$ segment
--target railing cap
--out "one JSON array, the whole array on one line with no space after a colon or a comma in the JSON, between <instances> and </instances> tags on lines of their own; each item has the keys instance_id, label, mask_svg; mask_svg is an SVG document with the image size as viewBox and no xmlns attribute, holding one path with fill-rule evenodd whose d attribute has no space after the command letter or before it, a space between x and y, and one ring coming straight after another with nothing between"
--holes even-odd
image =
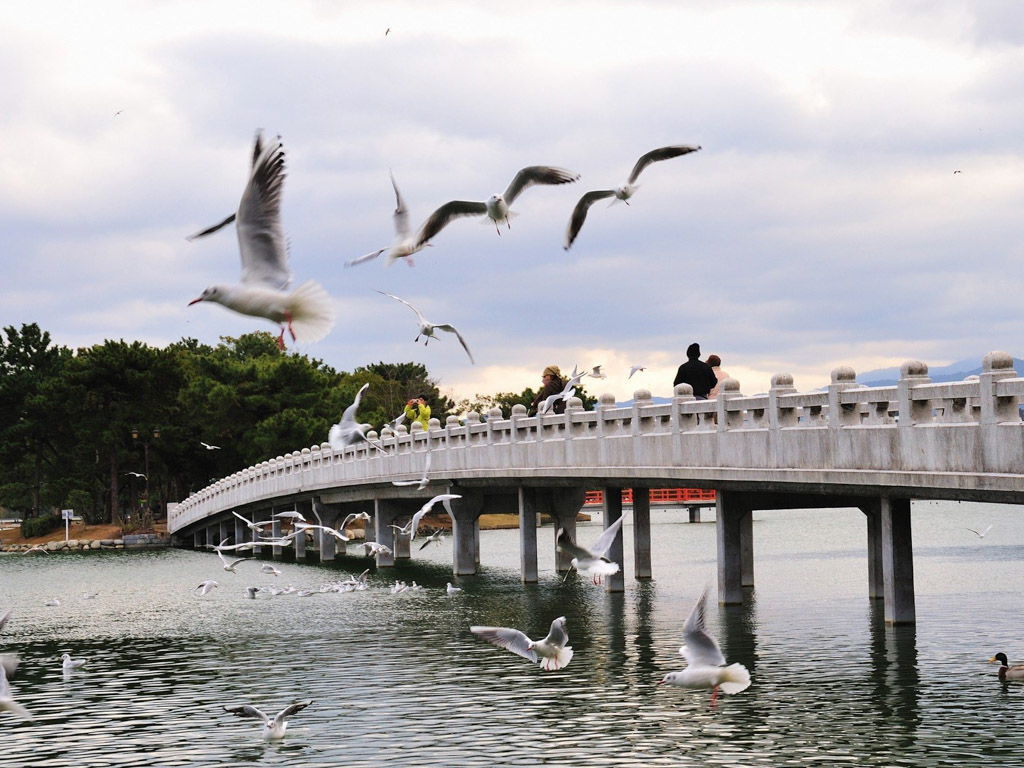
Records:
<instances>
[{"instance_id":1,"label":"railing cap","mask_svg":"<svg viewBox=\"0 0 1024 768\"><path fill-rule=\"evenodd\" d=\"M794 383L794 379L792 375L788 373L778 373L773 376L771 380L771 389L786 387L793 387Z\"/></svg>"},{"instance_id":2,"label":"railing cap","mask_svg":"<svg viewBox=\"0 0 1024 768\"><path fill-rule=\"evenodd\" d=\"M740 381L730 377L723 380L720 385L720 392L740 393Z\"/></svg>"},{"instance_id":3,"label":"railing cap","mask_svg":"<svg viewBox=\"0 0 1024 768\"><path fill-rule=\"evenodd\" d=\"M613 407L615 404L615 396L611 393L604 393L599 396L598 400L598 404L603 407Z\"/></svg>"},{"instance_id":4,"label":"railing cap","mask_svg":"<svg viewBox=\"0 0 1024 768\"><path fill-rule=\"evenodd\" d=\"M693 397L693 389L691 385L686 383L680 383L674 387L674 397Z\"/></svg>"},{"instance_id":5,"label":"railing cap","mask_svg":"<svg viewBox=\"0 0 1024 768\"><path fill-rule=\"evenodd\" d=\"M440 428L441 424L439 419L435 417L431 417L428 422L428 429Z\"/></svg>"},{"instance_id":6,"label":"railing cap","mask_svg":"<svg viewBox=\"0 0 1024 768\"><path fill-rule=\"evenodd\" d=\"M856 382L856 374L854 369L849 366L841 366L834 368L831 372L831 383Z\"/></svg>"},{"instance_id":7,"label":"railing cap","mask_svg":"<svg viewBox=\"0 0 1024 768\"><path fill-rule=\"evenodd\" d=\"M446 425L455 427L459 425L459 420L458 416L454 415L449 415L446 419Z\"/></svg>"},{"instance_id":8,"label":"railing cap","mask_svg":"<svg viewBox=\"0 0 1024 768\"><path fill-rule=\"evenodd\" d=\"M900 369L901 378L915 377L920 376L927 376L928 372L928 367L926 363L915 360L911 360L903 363Z\"/></svg>"},{"instance_id":9,"label":"railing cap","mask_svg":"<svg viewBox=\"0 0 1024 768\"><path fill-rule=\"evenodd\" d=\"M473 411L469 411L466 415L466 424L476 424L481 422L481 418L479 412Z\"/></svg>"},{"instance_id":10,"label":"railing cap","mask_svg":"<svg viewBox=\"0 0 1024 768\"><path fill-rule=\"evenodd\" d=\"M994 351L987 354L983 359L983 370L987 372L1000 370L1013 369L1013 356L1003 351Z\"/></svg>"},{"instance_id":11,"label":"railing cap","mask_svg":"<svg viewBox=\"0 0 1024 768\"><path fill-rule=\"evenodd\" d=\"M512 417L519 416L525 416L527 412L527 409L525 405L516 403L512 408L511 413Z\"/></svg>"},{"instance_id":12,"label":"railing cap","mask_svg":"<svg viewBox=\"0 0 1024 768\"><path fill-rule=\"evenodd\" d=\"M410 432L414 434L416 433L423 432L424 428L422 422L417 420L412 422L410 426Z\"/></svg>"},{"instance_id":13,"label":"railing cap","mask_svg":"<svg viewBox=\"0 0 1024 768\"><path fill-rule=\"evenodd\" d=\"M503 417L502 411L500 407L492 407L488 412L488 421L497 421L502 419Z\"/></svg>"},{"instance_id":14,"label":"railing cap","mask_svg":"<svg viewBox=\"0 0 1024 768\"><path fill-rule=\"evenodd\" d=\"M650 391L642 388L635 391L633 395L634 403L639 404L642 402L648 402L652 401L652 395Z\"/></svg>"}]
</instances>

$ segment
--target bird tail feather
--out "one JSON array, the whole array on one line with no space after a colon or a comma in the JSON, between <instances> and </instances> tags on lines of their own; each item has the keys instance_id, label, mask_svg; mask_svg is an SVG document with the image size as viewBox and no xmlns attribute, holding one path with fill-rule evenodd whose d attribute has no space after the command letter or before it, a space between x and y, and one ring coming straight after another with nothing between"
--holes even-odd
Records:
<instances>
[{"instance_id":1,"label":"bird tail feather","mask_svg":"<svg viewBox=\"0 0 1024 768\"><path fill-rule=\"evenodd\" d=\"M568 665L573 656L573 649L567 646L560 649L554 658L550 659L540 659L540 665L546 669L552 671L560 669Z\"/></svg>"},{"instance_id":2,"label":"bird tail feather","mask_svg":"<svg viewBox=\"0 0 1024 768\"><path fill-rule=\"evenodd\" d=\"M724 668L722 680L720 687L721 691L726 694L733 694L741 692L750 686L751 680L749 672L742 664L734 663Z\"/></svg>"},{"instance_id":3,"label":"bird tail feather","mask_svg":"<svg viewBox=\"0 0 1024 768\"><path fill-rule=\"evenodd\" d=\"M335 311L332 300L322 285L314 281L307 281L295 289L290 295L290 308L292 319L292 328L299 343L315 342L325 337L333 327L335 322Z\"/></svg>"},{"instance_id":4,"label":"bird tail feather","mask_svg":"<svg viewBox=\"0 0 1024 768\"><path fill-rule=\"evenodd\" d=\"M620 569L619 564L615 562L600 561L590 568L590 571L596 575L605 576L616 574Z\"/></svg>"}]
</instances>

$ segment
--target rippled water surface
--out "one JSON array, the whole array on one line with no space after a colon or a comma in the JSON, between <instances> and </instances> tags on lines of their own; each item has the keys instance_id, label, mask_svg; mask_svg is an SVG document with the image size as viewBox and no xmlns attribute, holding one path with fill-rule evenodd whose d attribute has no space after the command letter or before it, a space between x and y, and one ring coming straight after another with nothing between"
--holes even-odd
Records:
<instances>
[{"instance_id":1,"label":"rippled water surface","mask_svg":"<svg viewBox=\"0 0 1024 768\"><path fill-rule=\"evenodd\" d=\"M363 570L369 562L352 556L329 566L282 564L279 579L259 573L257 563L243 563L236 574L224 573L214 554L184 551L0 557L0 610L15 609L0 646L23 656L14 695L37 719L30 724L0 714L0 766L540 766L768 766L801 765L913 766L1024 765L1024 737L1019 733L1024 684L1001 685L986 660L999 651L1024 662L1019 600L1024 590L1024 508L922 501L913 505L918 625L886 628L880 602L867 599L866 528L861 512L839 510L754 513L755 587L743 608L709 606L708 620L728 659L746 664L754 681L749 689L710 708L708 693L655 686L665 672L681 668L679 628L704 584L715 587L715 525L685 523L683 512L653 510L655 580L642 584L632 580L632 530L625 525L626 593L610 594L575 576L562 585L554 574L553 529L539 530L541 584L519 585L518 531L482 532L482 572L457 580L465 592L449 598L451 543L419 553L409 565L375 571L364 593L245 598L245 586L277 583L313 588ZM471 636L472 624L515 626L538 638L559 615L565 615L575 656L566 669L544 674L537 666ZM263 743L258 722L225 714L222 704L248 703L274 712L296 699L315 702L293 718L284 741ZM91 660L85 671L63 675L58 657L64 652ZM397 578L426 585L422 592L391 595L387 588ZM202 598L190 589L206 578L218 579L221 588ZM583 544L597 538L600 522L578 528ZM983 540L964 529L994 526ZM60 607L43 606L57 595Z\"/></svg>"}]
</instances>

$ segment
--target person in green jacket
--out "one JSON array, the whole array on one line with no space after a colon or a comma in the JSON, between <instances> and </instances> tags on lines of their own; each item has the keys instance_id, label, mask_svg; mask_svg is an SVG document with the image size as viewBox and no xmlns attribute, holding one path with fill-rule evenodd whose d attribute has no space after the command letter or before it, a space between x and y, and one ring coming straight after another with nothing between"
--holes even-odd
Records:
<instances>
[{"instance_id":1,"label":"person in green jacket","mask_svg":"<svg viewBox=\"0 0 1024 768\"><path fill-rule=\"evenodd\" d=\"M429 425L431 410L424 397L421 395L416 398L409 400L405 408L405 415L411 426L413 421L419 421L426 431Z\"/></svg>"}]
</instances>

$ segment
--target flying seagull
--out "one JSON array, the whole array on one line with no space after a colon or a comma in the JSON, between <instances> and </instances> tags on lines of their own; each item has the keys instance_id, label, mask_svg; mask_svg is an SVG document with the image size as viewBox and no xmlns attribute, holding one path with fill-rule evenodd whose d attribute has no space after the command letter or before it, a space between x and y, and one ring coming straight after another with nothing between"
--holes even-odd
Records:
<instances>
[{"instance_id":1,"label":"flying seagull","mask_svg":"<svg viewBox=\"0 0 1024 768\"><path fill-rule=\"evenodd\" d=\"M431 544L435 544L440 545L444 538L444 529L438 529L428 536L420 546L419 549L421 551Z\"/></svg>"},{"instance_id":2,"label":"flying seagull","mask_svg":"<svg viewBox=\"0 0 1024 768\"><path fill-rule=\"evenodd\" d=\"M598 365L593 367L592 371L588 375L594 378L602 379L606 379L607 375L602 370L603 365Z\"/></svg>"},{"instance_id":3,"label":"flying seagull","mask_svg":"<svg viewBox=\"0 0 1024 768\"><path fill-rule=\"evenodd\" d=\"M609 560L607 556L614 540L621 528L624 518L624 514L608 526L601 534L590 550L576 544L565 529L559 530L556 542L557 549L571 556L571 566L582 574L592 574L593 584L599 584L603 576L615 574L619 571L619 564Z\"/></svg>"},{"instance_id":4,"label":"flying seagull","mask_svg":"<svg viewBox=\"0 0 1024 768\"><path fill-rule=\"evenodd\" d=\"M680 649L680 654L686 659L688 666L683 670L666 674L658 684L665 684L712 691L711 704L716 704L719 689L726 694L738 693L750 686L750 673L741 663L726 665L726 660L716 640L707 632L704 618L707 588L704 589L684 624L683 633L684 644Z\"/></svg>"},{"instance_id":5,"label":"flying seagull","mask_svg":"<svg viewBox=\"0 0 1024 768\"><path fill-rule=\"evenodd\" d=\"M262 738L268 740L278 740L284 738L287 727L287 718L308 707L313 701L307 701L294 703L283 709L272 718L267 715L257 708L250 705L229 706L223 705L224 710L241 717L254 718L263 720Z\"/></svg>"},{"instance_id":6,"label":"flying seagull","mask_svg":"<svg viewBox=\"0 0 1024 768\"><path fill-rule=\"evenodd\" d=\"M978 531L970 528L966 528L966 530L970 531L976 534L980 538L984 538L987 533L992 529L993 525L990 525L982 531Z\"/></svg>"},{"instance_id":7,"label":"flying seagull","mask_svg":"<svg viewBox=\"0 0 1024 768\"><path fill-rule=\"evenodd\" d=\"M635 373L646 370L646 367L641 365L632 365L627 379L630 379Z\"/></svg>"},{"instance_id":8,"label":"flying seagull","mask_svg":"<svg viewBox=\"0 0 1024 768\"><path fill-rule=\"evenodd\" d=\"M427 452L426 455L424 470L421 478L417 480L401 481L392 481L393 486L409 486L416 485L418 490L424 489L429 483L428 475L430 468L432 452Z\"/></svg>"},{"instance_id":9,"label":"flying seagull","mask_svg":"<svg viewBox=\"0 0 1024 768\"><path fill-rule=\"evenodd\" d=\"M220 446L212 445L202 441L199 441L201 445L208 450L217 450L221 449Z\"/></svg>"},{"instance_id":10,"label":"flying seagull","mask_svg":"<svg viewBox=\"0 0 1024 768\"><path fill-rule=\"evenodd\" d=\"M234 285L213 285L188 304L206 301L215 302L242 314L266 318L280 325L279 347L284 350L284 335L286 328L294 341L313 342L325 337L334 325L334 307L328 294L318 282L308 281L291 292L286 291L293 280L288 263L288 250L280 215L281 194L284 177L284 151L279 137L265 142L262 133L258 131L255 142L252 171L237 211L222 222L192 236L189 240L208 235L235 220L242 262L241 282Z\"/></svg>"},{"instance_id":11,"label":"flying seagull","mask_svg":"<svg viewBox=\"0 0 1024 768\"><path fill-rule=\"evenodd\" d=\"M426 242L419 242L419 231L415 237L410 236L409 227L409 216L408 211L392 174L391 179L396 198L396 208L393 215L393 221L395 232L395 240L389 248L382 248L346 262L345 267L351 267L372 260L386 253L387 267L399 259L405 259L408 266L413 267L412 255L431 244Z\"/></svg>"},{"instance_id":12,"label":"flying seagull","mask_svg":"<svg viewBox=\"0 0 1024 768\"><path fill-rule=\"evenodd\" d=\"M461 498L461 495L455 494L440 494L435 496L425 503L413 516L409 523L401 527L393 525L391 527L395 529L398 534L406 535L415 538L421 520L433 507L438 502Z\"/></svg>"},{"instance_id":13,"label":"flying seagull","mask_svg":"<svg viewBox=\"0 0 1024 768\"><path fill-rule=\"evenodd\" d=\"M268 574L272 575L276 577L280 575L281 571L269 563L266 563L261 566L260 571L262 573Z\"/></svg>"},{"instance_id":14,"label":"flying seagull","mask_svg":"<svg viewBox=\"0 0 1024 768\"><path fill-rule=\"evenodd\" d=\"M9 712L23 719L29 720L33 719L29 711L13 699L13 694L7 678L13 677L17 669L19 662L17 655L7 654L0 657L0 712Z\"/></svg>"},{"instance_id":15,"label":"flying seagull","mask_svg":"<svg viewBox=\"0 0 1024 768\"><path fill-rule=\"evenodd\" d=\"M389 297L407 306L414 311L418 318L419 323L417 335L413 341L417 343L421 336L425 337L425 347L429 342L429 340L438 338L435 333L436 330L440 330L450 332L456 336L469 357L471 364L475 362L465 340L459 331L452 325L447 323L443 324L434 324L427 320L424 316L417 308L407 301L391 294L386 292L377 290L377 292Z\"/></svg>"},{"instance_id":16,"label":"flying seagull","mask_svg":"<svg viewBox=\"0 0 1024 768\"><path fill-rule=\"evenodd\" d=\"M147 476L143 473L142 473L131 471L124 473L127 475L129 475L142 478L146 478Z\"/></svg>"},{"instance_id":17,"label":"flying seagull","mask_svg":"<svg viewBox=\"0 0 1024 768\"><path fill-rule=\"evenodd\" d=\"M363 394L370 384L366 382L358 391L352 404L345 409L340 422L332 426L329 432L328 441L333 450L340 451L349 445L362 441L368 442L381 452L385 452L378 444L368 439L365 433L365 427L354 420Z\"/></svg>"},{"instance_id":18,"label":"flying seagull","mask_svg":"<svg viewBox=\"0 0 1024 768\"><path fill-rule=\"evenodd\" d=\"M548 634L543 640L533 641L518 629L498 627L473 626L469 628L473 634L498 646L539 664L541 668L547 671L558 670L568 665L573 656L572 648L567 646L568 638L565 626L566 617L558 617L552 623Z\"/></svg>"},{"instance_id":19,"label":"flying seagull","mask_svg":"<svg viewBox=\"0 0 1024 768\"><path fill-rule=\"evenodd\" d=\"M219 587L219 583L213 580L206 580L197 586L194 591L201 591L199 596L204 596L210 592L215 588Z\"/></svg>"},{"instance_id":20,"label":"flying seagull","mask_svg":"<svg viewBox=\"0 0 1024 768\"><path fill-rule=\"evenodd\" d=\"M365 555L368 556L382 555L387 556L392 554L392 550L386 546L373 541L368 541L363 543L365 550Z\"/></svg>"},{"instance_id":21,"label":"flying seagull","mask_svg":"<svg viewBox=\"0 0 1024 768\"><path fill-rule=\"evenodd\" d=\"M614 197L613 203L620 200L626 203L639 187L636 182L643 170L652 163L676 157L700 150L701 146L691 145L674 145L653 150L641 156L634 166L626 183L614 189L589 191L580 198L573 210L566 234L564 249L569 250L584 223L591 205L601 199Z\"/></svg>"},{"instance_id":22,"label":"flying seagull","mask_svg":"<svg viewBox=\"0 0 1024 768\"><path fill-rule=\"evenodd\" d=\"M499 223L505 223L510 229L510 218L518 214L508 209L525 189L537 184L554 185L575 182L580 178L578 174L561 168L546 166L529 166L519 171L502 194L496 193L483 202L454 200L446 203L433 212L421 228L416 240L417 245L424 244L435 236L453 219L466 216L481 215L486 217L484 221L493 221L500 236Z\"/></svg>"},{"instance_id":23,"label":"flying seagull","mask_svg":"<svg viewBox=\"0 0 1024 768\"><path fill-rule=\"evenodd\" d=\"M245 562L246 558L241 558L233 560L227 559L219 549L215 550L222 563L224 571L235 573L236 566L241 563Z\"/></svg>"}]
</instances>

